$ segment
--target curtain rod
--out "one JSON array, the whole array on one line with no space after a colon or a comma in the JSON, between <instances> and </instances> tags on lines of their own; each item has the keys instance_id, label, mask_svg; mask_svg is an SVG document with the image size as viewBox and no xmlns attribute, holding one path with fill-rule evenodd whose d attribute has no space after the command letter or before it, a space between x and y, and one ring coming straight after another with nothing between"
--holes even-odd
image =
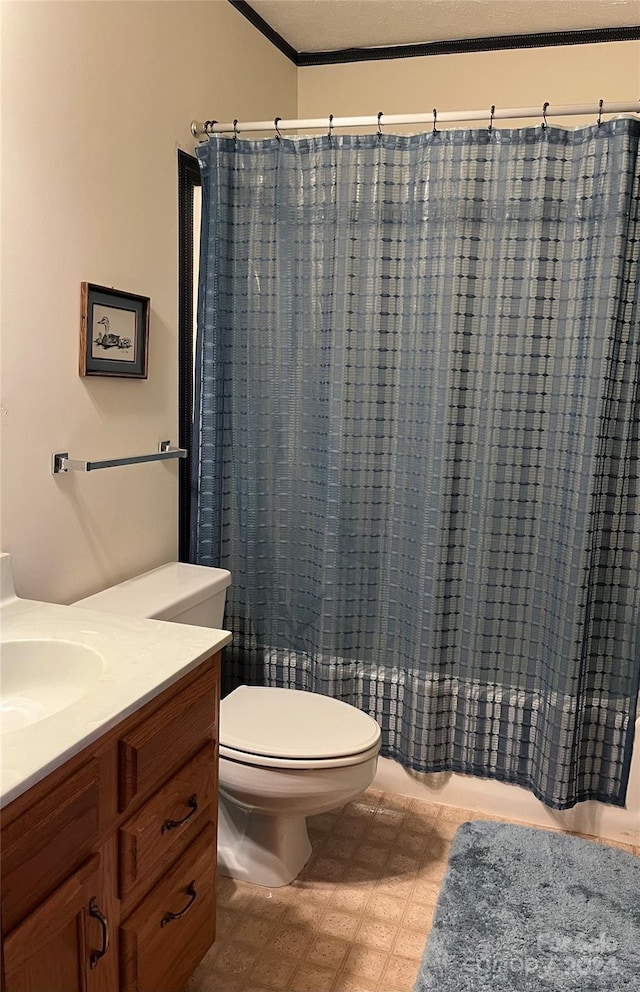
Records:
<instances>
[{"instance_id":1,"label":"curtain rod","mask_svg":"<svg viewBox=\"0 0 640 992\"><path fill-rule=\"evenodd\" d=\"M221 123L215 120L191 122L191 131L194 137L206 136L218 133L240 134L246 132L275 132L302 129L346 128L359 126L372 127L427 123L445 123L457 121L485 121L489 124L496 120L537 117L546 122L546 118L554 116L588 116L594 114L599 122L603 114L640 113L640 100L604 104L602 100L597 104L570 105L553 107L547 102L541 107L512 108L500 109L493 107L489 110L467 110L438 112L435 108L431 111L413 114L386 115L381 112L374 116L334 117L330 114L327 118L281 120L278 116L272 121L229 122Z\"/></svg>"}]
</instances>

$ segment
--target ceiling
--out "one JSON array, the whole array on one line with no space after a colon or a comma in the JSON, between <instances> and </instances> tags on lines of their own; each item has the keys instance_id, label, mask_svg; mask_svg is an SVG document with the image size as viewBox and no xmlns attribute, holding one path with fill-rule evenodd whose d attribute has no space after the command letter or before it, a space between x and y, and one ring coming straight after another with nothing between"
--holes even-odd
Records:
<instances>
[{"instance_id":1,"label":"ceiling","mask_svg":"<svg viewBox=\"0 0 640 992\"><path fill-rule=\"evenodd\" d=\"M317 52L356 48L418 44L508 35L533 34L635 26L640 25L640 0L248 0L252 9L297 52Z\"/></svg>"}]
</instances>

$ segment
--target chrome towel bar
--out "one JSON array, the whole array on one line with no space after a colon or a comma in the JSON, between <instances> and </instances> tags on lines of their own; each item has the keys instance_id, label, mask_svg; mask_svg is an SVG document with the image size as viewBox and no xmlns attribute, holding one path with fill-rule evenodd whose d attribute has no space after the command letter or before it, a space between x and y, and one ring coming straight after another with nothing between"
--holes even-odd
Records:
<instances>
[{"instance_id":1,"label":"chrome towel bar","mask_svg":"<svg viewBox=\"0 0 640 992\"><path fill-rule=\"evenodd\" d=\"M65 473L69 471L75 471L88 472L100 469L151 462L175 459L182 459L187 457L187 449L171 447L171 441L159 441L157 453L94 461L86 461L70 459L67 452L60 452L52 455L52 474Z\"/></svg>"}]
</instances>

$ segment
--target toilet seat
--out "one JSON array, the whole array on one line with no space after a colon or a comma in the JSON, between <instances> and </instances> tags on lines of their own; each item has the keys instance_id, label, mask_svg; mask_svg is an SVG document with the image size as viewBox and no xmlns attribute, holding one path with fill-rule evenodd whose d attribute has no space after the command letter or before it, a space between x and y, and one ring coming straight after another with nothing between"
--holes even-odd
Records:
<instances>
[{"instance_id":1,"label":"toilet seat","mask_svg":"<svg viewBox=\"0 0 640 992\"><path fill-rule=\"evenodd\" d=\"M255 754L230 748L220 744L219 749L220 758L256 767L299 770L340 768L363 763L377 756L380 750L380 741L365 752L360 752L353 755L339 756L327 759L291 758L280 758Z\"/></svg>"},{"instance_id":2,"label":"toilet seat","mask_svg":"<svg viewBox=\"0 0 640 992\"><path fill-rule=\"evenodd\" d=\"M377 755L380 748L380 727L374 719L351 705L327 696L302 690L268 687L240 686L220 703L220 757L254 766L280 768L335 768L362 763Z\"/></svg>"}]
</instances>

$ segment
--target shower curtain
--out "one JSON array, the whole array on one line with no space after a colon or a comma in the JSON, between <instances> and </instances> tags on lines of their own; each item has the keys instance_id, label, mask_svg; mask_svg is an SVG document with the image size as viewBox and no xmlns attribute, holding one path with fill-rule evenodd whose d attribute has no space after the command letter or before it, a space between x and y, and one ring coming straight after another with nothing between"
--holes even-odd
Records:
<instances>
[{"instance_id":1,"label":"shower curtain","mask_svg":"<svg viewBox=\"0 0 640 992\"><path fill-rule=\"evenodd\" d=\"M328 136L254 141L215 137L198 149L203 185L191 560L232 570L226 621L235 638L223 664L227 691L242 682L303 688L335 696L368 711L383 726L383 754L423 771L452 770L521 784L550 806L563 809L590 798L622 806L627 788L640 669L639 367L639 121L622 119L581 129L453 130L415 135Z\"/></svg>"}]
</instances>

